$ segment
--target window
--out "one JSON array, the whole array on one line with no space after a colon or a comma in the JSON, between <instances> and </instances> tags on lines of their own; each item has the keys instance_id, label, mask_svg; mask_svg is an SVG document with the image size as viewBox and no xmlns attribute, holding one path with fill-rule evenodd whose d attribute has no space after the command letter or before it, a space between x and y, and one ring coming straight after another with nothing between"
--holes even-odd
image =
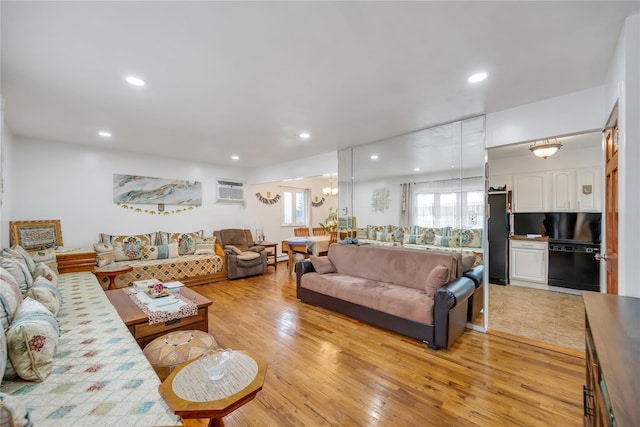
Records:
<instances>
[{"instance_id":1,"label":"window","mask_svg":"<svg viewBox=\"0 0 640 427\"><path fill-rule=\"evenodd\" d=\"M307 190L296 188L282 187L282 193L283 219L282 224L286 226L306 226L308 214L308 203Z\"/></svg>"},{"instance_id":2,"label":"window","mask_svg":"<svg viewBox=\"0 0 640 427\"><path fill-rule=\"evenodd\" d=\"M414 192L415 198L413 224L425 227L433 227L478 228L482 228L484 221L484 192L475 188L465 191L461 191L460 181L444 181L442 182L424 183L416 184ZM479 187L472 180L471 185L462 184L466 187Z\"/></svg>"}]
</instances>

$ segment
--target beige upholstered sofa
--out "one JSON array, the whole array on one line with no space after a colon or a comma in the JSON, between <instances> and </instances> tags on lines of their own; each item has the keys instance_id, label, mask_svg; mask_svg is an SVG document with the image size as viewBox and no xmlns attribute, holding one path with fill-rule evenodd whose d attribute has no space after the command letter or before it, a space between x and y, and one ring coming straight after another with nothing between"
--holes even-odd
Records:
<instances>
[{"instance_id":1,"label":"beige upholstered sofa","mask_svg":"<svg viewBox=\"0 0 640 427\"><path fill-rule=\"evenodd\" d=\"M181 425L179 418L175 416L158 392L160 381L138 345L101 288L94 274L87 272L70 273L55 275L57 290L61 298L61 305L52 308L56 313L33 309L34 302L22 296L21 287L33 287L34 275L40 273L28 266L20 276L20 282L5 268L0 269L0 316L7 321L0 330L0 344L3 351L0 392L3 410L12 409L15 425L26 425L25 409L34 426L130 426ZM30 353L29 358L16 359L12 353L22 348ZM19 362L18 368L7 362L7 340L10 360ZM44 328L43 331L54 331L53 336L31 328ZM50 271L41 276L48 280L54 278ZM19 339L24 339L28 346L20 345ZM26 305L32 308L19 315ZM21 328L17 339L15 330ZM12 269L14 274L20 270Z\"/></svg>"},{"instance_id":2,"label":"beige upholstered sofa","mask_svg":"<svg viewBox=\"0 0 640 427\"><path fill-rule=\"evenodd\" d=\"M215 238L203 238L203 231L189 233L179 233L157 232L134 235L116 235L100 234L100 242L93 246L97 253L98 266L107 265L112 262L130 265L134 269L130 272L116 276L115 281L116 287L121 288L129 286L135 281L155 278L163 282L180 281L187 286L192 286L216 282L227 279L226 261L227 257L223 249L215 242ZM101 284L105 290L109 284L108 278L104 277Z\"/></svg>"},{"instance_id":3,"label":"beige upholstered sofa","mask_svg":"<svg viewBox=\"0 0 640 427\"><path fill-rule=\"evenodd\" d=\"M298 261L296 266L297 284L297 296L302 301L322 306L423 341L431 348L448 348L463 331L466 325L469 298L476 287L470 278L462 277L461 255L420 250L369 245L353 245L335 244L330 246L327 257L319 257Z\"/></svg>"}]
</instances>

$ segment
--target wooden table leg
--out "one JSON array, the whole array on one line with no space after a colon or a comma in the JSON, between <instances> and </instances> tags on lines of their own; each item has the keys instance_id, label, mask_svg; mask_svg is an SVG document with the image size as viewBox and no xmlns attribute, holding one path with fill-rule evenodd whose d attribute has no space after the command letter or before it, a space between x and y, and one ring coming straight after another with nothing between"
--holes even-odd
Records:
<instances>
[{"instance_id":1,"label":"wooden table leg","mask_svg":"<svg viewBox=\"0 0 640 427\"><path fill-rule=\"evenodd\" d=\"M290 246L288 246L288 269L289 275L291 275L293 270L294 253Z\"/></svg>"},{"instance_id":2,"label":"wooden table leg","mask_svg":"<svg viewBox=\"0 0 640 427\"><path fill-rule=\"evenodd\" d=\"M224 427L224 422L222 418L212 418L209 420L208 427Z\"/></svg>"}]
</instances>

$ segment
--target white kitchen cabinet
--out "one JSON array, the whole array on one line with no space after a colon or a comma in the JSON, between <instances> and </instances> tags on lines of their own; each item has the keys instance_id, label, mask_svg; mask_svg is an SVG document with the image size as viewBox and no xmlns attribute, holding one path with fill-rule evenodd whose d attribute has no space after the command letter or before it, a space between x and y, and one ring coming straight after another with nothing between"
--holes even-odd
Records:
<instances>
[{"instance_id":1,"label":"white kitchen cabinet","mask_svg":"<svg viewBox=\"0 0 640 427\"><path fill-rule=\"evenodd\" d=\"M535 287L546 287L548 276L548 243L545 241L523 240L510 240L509 275L511 284Z\"/></svg>"},{"instance_id":2,"label":"white kitchen cabinet","mask_svg":"<svg viewBox=\"0 0 640 427\"><path fill-rule=\"evenodd\" d=\"M601 184L602 182L601 169L597 167L593 168L577 169L577 184L576 188L577 196L577 211L593 211L600 212L602 208L602 195Z\"/></svg>"},{"instance_id":3,"label":"white kitchen cabinet","mask_svg":"<svg viewBox=\"0 0 640 427\"><path fill-rule=\"evenodd\" d=\"M548 211L549 204L547 200L549 191L548 192L550 176L550 173L538 173L534 174L530 174L514 175L513 180L514 185L513 194L513 206L514 212L543 212Z\"/></svg>"},{"instance_id":4,"label":"white kitchen cabinet","mask_svg":"<svg viewBox=\"0 0 640 427\"><path fill-rule=\"evenodd\" d=\"M577 211L576 192L576 175L575 170L560 170L552 172L552 186L551 190L552 194L552 211L557 212L564 212Z\"/></svg>"}]
</instances>

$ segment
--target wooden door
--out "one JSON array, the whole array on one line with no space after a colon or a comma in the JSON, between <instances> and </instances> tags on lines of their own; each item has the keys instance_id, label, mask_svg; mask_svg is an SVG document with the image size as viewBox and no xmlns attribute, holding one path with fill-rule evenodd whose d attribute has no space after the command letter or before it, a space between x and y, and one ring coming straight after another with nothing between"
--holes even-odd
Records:
<instances>
[{"instance_id":1,"label":"wooden door","mask_svg":"<svg viewBox=\"0 0 640 427\"><path fill-rule=\"evenodd\" d=\"M604 134L605 142L605 160L606 182L605 207L606 249L605 257L606 263L606 291L610 294L618 294L618 175L618 120L617 122L618 109L616 104L607 124Z\"/></svg>"}]
</instances>

